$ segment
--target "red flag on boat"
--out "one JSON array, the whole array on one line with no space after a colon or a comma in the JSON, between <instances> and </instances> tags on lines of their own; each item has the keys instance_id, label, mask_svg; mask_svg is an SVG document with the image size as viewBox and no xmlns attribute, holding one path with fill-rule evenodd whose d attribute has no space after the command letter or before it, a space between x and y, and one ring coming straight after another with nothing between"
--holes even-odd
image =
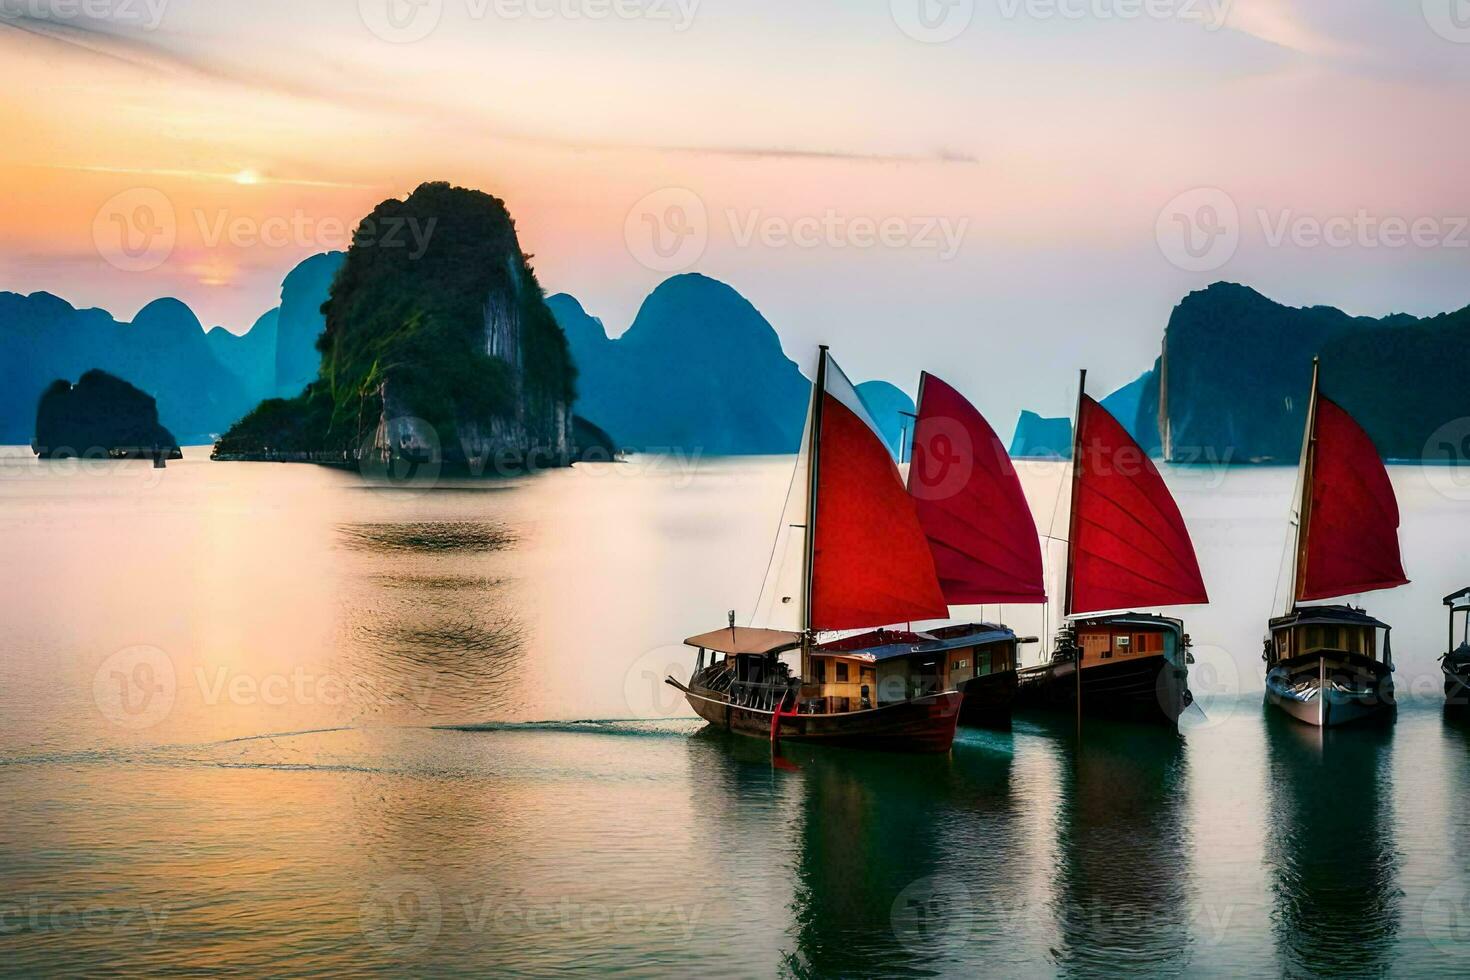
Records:
<instances>
[{"instance_id":1,"label":"red flag on boat","mask_svg":"<svg viewBox=\"0 0 1470 980\"><path fill-rule=\"evenodd\" d=\"M1402 564L1398 538L1399 512L1389 475L1370 437L1345 410L1319 393L1316 400L1313 431L1309 451L1307 500L1304 508L1296 594L1297 600L1315 600L1396 587L1408 583Z\"/></svg>"},{"instance_id":2,"label":"red flag on boat","mask_svg":"<svg viewBox=\"0 0 1470 980\"><path fill-rule=\"evenodd\" d=\"M1008 452L986 420L962 395L939 378L927 373L922 376L908 486L920 524L926 534L945 601L952 605L991 603L1037 603L1046 601L1041 548L1032 516Z\"/></svg>"},{"instance_id":3,"label":"red flag on boat","mask_svg":"<svg viewBox=\"0 0 1470 980\"><path fill-rule=\"evenodd\" d=\"M1080 398L1070 536L1072 585L1069 614L1209 602L1189 533L1176 504L1152 461L1115 418L1091 397Z\"/></svg>"},{"instance_id":4,"label":"red flag on boat","mask_svg":"<svg viewBox=\"0 0 1470 980\"><path fill-rule=\"evenodd\" d=\"M835 630L947 617L948 613L926 539L892 456L858 393L838 367L824 352L819 408L815 526L813 542L810 629Z\"/></svg>"}]
</instances>

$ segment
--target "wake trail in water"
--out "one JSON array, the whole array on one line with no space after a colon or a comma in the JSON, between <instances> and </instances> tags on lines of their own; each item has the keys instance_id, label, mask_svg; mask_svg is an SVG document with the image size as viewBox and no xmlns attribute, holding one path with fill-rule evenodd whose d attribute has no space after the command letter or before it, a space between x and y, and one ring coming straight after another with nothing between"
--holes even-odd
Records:
<instances>
[{"instance_id":1,"label":"wake trail in water","mask_svg":"<svg viewBox=\"0 0 1470 980\"><path fill-rule=\"evenodd\" d=\"M477 723L443 724L428 726L431 731L476 732L590 734L639 738L666 738L687 736L689 727L700 719L691 717L664 719L605 719L549 720L522 722L493 721Z\"/></svg>"}]
</instances>

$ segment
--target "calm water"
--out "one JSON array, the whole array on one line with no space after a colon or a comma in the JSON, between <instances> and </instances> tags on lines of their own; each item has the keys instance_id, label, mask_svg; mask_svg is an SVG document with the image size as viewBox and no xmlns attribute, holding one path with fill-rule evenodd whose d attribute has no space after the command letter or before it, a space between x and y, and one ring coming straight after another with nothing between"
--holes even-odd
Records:
<instances>
[{"instance_id":1,"label":"calm water","mask_svg":"<svg viewBox=\"0 0 1470 980\"><path fill-rule=\"evenodd\" d=\"M971 975L1465 975L1470 960L1470 730L1441 716L1435 658L1444 645L1441 596L1470 582L1470 484L1451 473L1396 468L1410 587L1368 598L1370 610L1392 622L1404 706L1394 727L1318 733L1262 712L1260 636L1271 607L1292 474L1282 470L1176 470L1169 475L1196 536L1213 605L1184 611L1200 657L1192 681L1207 715L1182 734L1092 724L1079 742L1068 722L1026 717L1010 733L963 731L951 757L923 759L791 747L773 761L767 746L704 732L657 679L690 663L677 641L753 604L788 474L779 460L689 464L668 458L408 491L373 487L354 474L305 466L209 463L199 449L160 472L141 464L40 463L15 450L0 460L0 606L6 668L0 702L0 973L496 974L603 973L734 976ZM1056 468L1036 465L1024 477L1045 525L1055 498ZM1046 629L1049 615L995 608L1026 632Z\"/></svg>"}]
</instances>

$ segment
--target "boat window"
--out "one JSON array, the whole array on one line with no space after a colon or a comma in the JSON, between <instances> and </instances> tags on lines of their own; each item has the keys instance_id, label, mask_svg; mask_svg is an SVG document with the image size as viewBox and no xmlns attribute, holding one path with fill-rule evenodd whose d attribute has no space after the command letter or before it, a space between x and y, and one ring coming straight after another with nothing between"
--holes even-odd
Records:
<instances>
[{"instance_id":1,"label":"boat window","mask_svg":"<svg viewBox=\"0 0 1470 980\"><path fill-rule=\"evenodd\" d=\"M993 672L992 659L992 651L988 650L976 653L976 661L975 676L981 676L988 675Z\"/></svg>"},{"instance_id":2,"label":"boat window","mask_svg":"<svg viewBox=\"0 0 1470 980\"><path fill-rule=\"evenodd\" d=\"M848 681L848 664L840 661L835 664L836 670L836 681L840 683L844 683Z\"/></svg>"},{"instance_id":3,"label":"boat window","mask_svg":"<svg viewBox=\"0 0 1470 980\"><path fill-rule=\"evenodd\" d=\"M818 684L824 684L826 681L826 660L821 658L817 658L813 660L814 665L815 679Z\"/></svg>"}]
</instances>

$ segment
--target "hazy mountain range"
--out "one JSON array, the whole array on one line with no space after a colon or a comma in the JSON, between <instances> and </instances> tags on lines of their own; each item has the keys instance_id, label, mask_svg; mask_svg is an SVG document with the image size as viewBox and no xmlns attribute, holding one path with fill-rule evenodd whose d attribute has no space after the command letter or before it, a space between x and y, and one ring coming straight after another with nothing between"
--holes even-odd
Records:
<instances>
[{"instance_id":1,"label":"hazy mountain range","mask_svg":"<svg viewBox=\"0 0 1470 980\"><path fill-rule=\"evenodd\" d=\"M313 346L325 323L319 309L333 274L342 261L342 253L327 253L304 260L284 281L281 306L263 315L249 332L239 337L217 326L206 334L192 310L177 299L159 299L147 305L130 321L120 321L101 309L79 309L49 293L18 294L0 291L0 444L30 443L40 394L56 379L72 379L98 368L129 382L156 398L161 422L186 444L207 443L266 397L296 393L315 374L319 356Z\"/></svg>"},{"instance_id":2,"label":"hazy mountain range","mask_svg":"<svg viewBox=\"0 0 1470 980\"><path fill-rule=\"evenodd\" d=\"M1388 458L1419 459L1433 434L1456 420L1470 420L1470 388L1465 383L1466 350L1470 350L1470 307L1435 317L1354 317L1330 307L1290 308L1239 284L1220 283L1190 294L1174 309L1164 331L1167 371L1160 362L1102 401L1150 452L1160 452L1159 401L1162 387L1175 459L1295 462L1313 354L1321 353L1323 389L1358 417ZM715 454L791 452L798 444L810 383L783 350L776 329L736 289L701 274L669 278L650 294L625 332L615 338L571 294L555 294L545 301L565 335L578 371L576 413L604 428L618 445L638 449L677 447ZM328 252L302 261L283 282L281 304L239 337L217 327L206 334L190 309L172 298L152 302L126 323L96 308L79 310L49 293L0 293L0 443L30 442L39 395L53 381L100 367L157 397L160 420L186 443L208 442L265 398L294 396L316 375L321 356L314 345L325 324L320 310L344 256ZM1070 421L1021 413L1010 448L1015 455L1066 456L1070 448ZM859 385L895 452L913 406L910 395L888 382L871 381Z\"/></svg>"}]
</instances>

